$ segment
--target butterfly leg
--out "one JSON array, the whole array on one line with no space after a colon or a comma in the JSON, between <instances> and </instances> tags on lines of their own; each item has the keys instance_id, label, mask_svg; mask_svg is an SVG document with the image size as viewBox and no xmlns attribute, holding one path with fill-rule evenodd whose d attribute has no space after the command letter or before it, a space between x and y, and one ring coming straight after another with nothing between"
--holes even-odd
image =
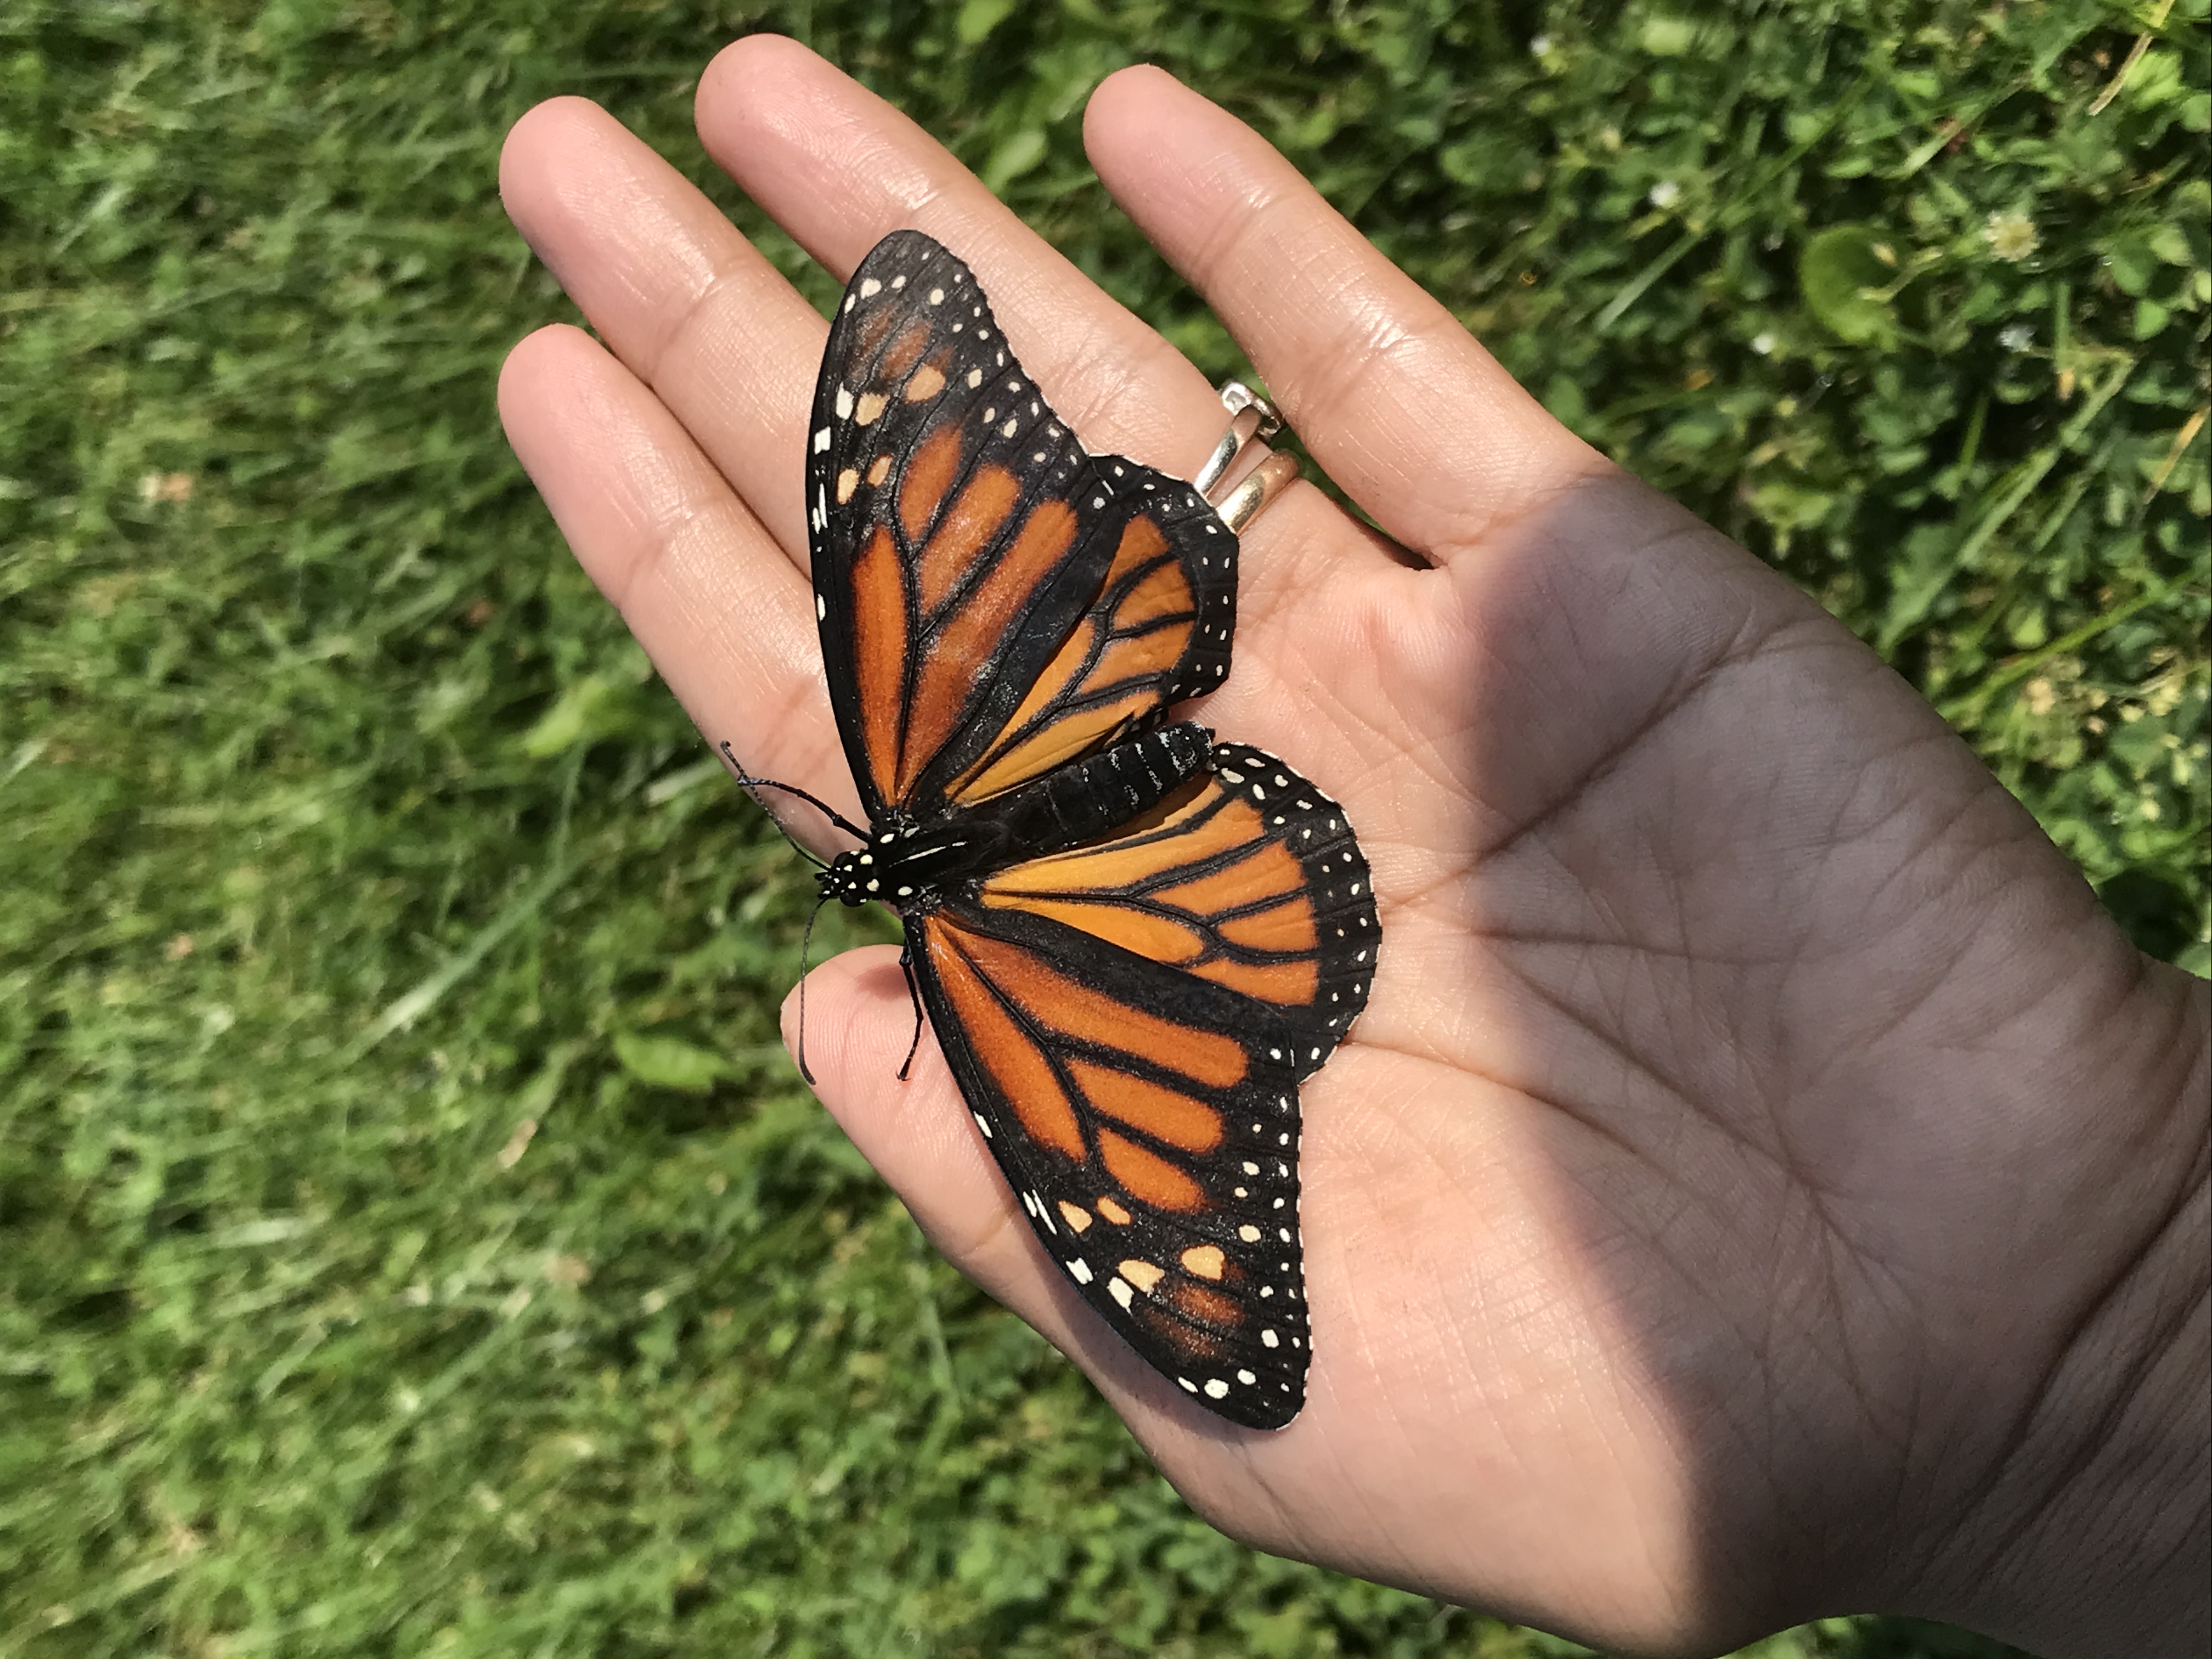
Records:
<instances>
[{"instance_id":1,"label":"butterfly leg","mask_svg":"<svg viewBox=\"0 0 2212 1659\"><path fill-rule=\"evenodd\" d=\"M924 1015L917 980L911 963L911 944L902 946L900 963L912 1003L915 1018L914 1034L908 1054L896 1075L902 1082L908 1080L912 1062L917 1052Z\"/></svg>"}]
</instances>

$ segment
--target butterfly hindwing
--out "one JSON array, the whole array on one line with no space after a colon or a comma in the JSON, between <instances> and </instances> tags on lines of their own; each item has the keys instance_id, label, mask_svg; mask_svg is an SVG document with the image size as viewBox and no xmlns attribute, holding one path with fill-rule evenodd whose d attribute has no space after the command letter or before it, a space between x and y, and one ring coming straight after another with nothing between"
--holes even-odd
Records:
<instances>
[{"instance_id":1,"label":"butterfly hindwing","mask_svg":"<svg viewBox=\"0 0 2212 1659\"><path fill-rule=\"evenodd\" d=\"M1366 1004L1380 930L1367 865L1340 805L1278 758L1246 744L1214 744L1208 771L1152 813L1084 848L1010 864L982 881L979 899L986 908L1041 915L1263 1002L1283 1020L1294 1045L1293 1072L1301 1079L1318 1069Z\"/></svg>"},{"instance_id":2,"label":"butterfly hindwing","mask_svg":"<svg viewBox=\"0 0 2212 1659\"><path fill-rule=\"evenodd\" d=\"M985 1139L1040 1240L1088 1304L1151 1364L1217 1413L1250 1427L1279 1428L1303 1406L1309 1348L1297 1216L1298 1103L1286 1030L1249 999L1032 914L948 905L914 922L914 963L933 1025Z\"/></svg>"},{"instance_id":3,"label":"butterfly hindwing","mask_svg":"<svg viewBox=\"0 0 2212 1659\"><path fill-rule=\"evenodd\" d=\"M1170 705L1225 678L1234 611L1236 539L1189 486L1122 458L1087 455L1022 369L966 265L919 232L899 232L880 242L855 271L832 326L808 434L807 495L817 611L829 684L842 738L869 816L933 817L952 802L985 799L1160 719Z\"/></svg>"}]
</instances>

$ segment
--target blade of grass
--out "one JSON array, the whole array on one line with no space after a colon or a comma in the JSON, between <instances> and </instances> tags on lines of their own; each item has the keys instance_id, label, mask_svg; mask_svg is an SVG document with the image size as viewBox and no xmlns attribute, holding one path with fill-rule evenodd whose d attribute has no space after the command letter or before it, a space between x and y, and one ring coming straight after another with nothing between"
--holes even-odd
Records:
<instances>
[{"instance_id":1,"label":"blade of grass","mask_svg":"<svg viewBox=\"0 0 2212 1659\"><path fill-rule=\"evenodd\" d=\"M357 1060L396 1031L408 1025L432 1008L511 933L538 915L546 902L568 878L574 869L573 861L562 857L460 950L415 988L391 1003L344 1053L343 1064Z\"/></svg>"}]
</instances>

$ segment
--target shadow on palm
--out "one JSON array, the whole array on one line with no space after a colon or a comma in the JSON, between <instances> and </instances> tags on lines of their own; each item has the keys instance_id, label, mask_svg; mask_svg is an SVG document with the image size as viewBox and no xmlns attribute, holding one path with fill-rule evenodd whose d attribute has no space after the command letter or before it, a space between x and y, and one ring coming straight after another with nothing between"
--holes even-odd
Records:
<instances>
[{"instance_id":1,"label":"shadow on palm","mask_svg":"<svg viewBox=\"0 0 2212 1659\"><path fill-rule=\"evenodd\" d=\"M1932 1528L1967 1495L1921 1465L1923 1443L2003 1454L2007 1424L1962 1420L1922 1334L1960 1316L1960 1289L2008 1270L2018 1240L1990 1224L2012 1154L2004 1123L1939 1075L2004 1036L1990 1012L2069 964L1960 962L1986 947L1991 896L2032 890L2099 935L2090 896L1925 705L1817 606L1632 479L1600 469L1434 570L1388 563L1312 492L1254 535L1237 674L1194 712L1228 735L1292 754L1354 808L1385 907L1386 945L1374 1000L1350 1043L1307 1090L1304 1218L1317 1334L1313 1404L1290 1432L1256 1441L1188 1410L1088 1320L1003 1204L984 1234L939 1239L994 1291L1041 1322L1115 1389L1141 1438L1192 1500L1227 1528L1268 1547L1466 1599L1469 1558L1493 1564L1479 1598L1534 1622L1661 1648L1752 1637L1881 1565L1883 1542L1826 1533L1801 1504L1808 1484L1841 1514L1918 1489ZM874 972L855 1089L902 1033L902 989ZM957 1119L943 1073L898 1118ZM1924 1056L1942 1039L1911 1094L1886 1077L1885 1049ZM1637 1610L1617 1624L1590 1620L1607 1601Z\"/></svg>"}]
</instances>

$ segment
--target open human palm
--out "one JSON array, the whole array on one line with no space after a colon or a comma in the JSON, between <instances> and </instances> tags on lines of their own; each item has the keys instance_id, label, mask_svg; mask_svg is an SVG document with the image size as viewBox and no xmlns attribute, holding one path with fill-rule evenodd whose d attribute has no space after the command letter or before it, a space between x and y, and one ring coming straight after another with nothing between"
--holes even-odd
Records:
<instances>
[{"instance_id":1,"label":"open human palm","mask_svg":"<svg viewBox=\"0 0 2212 1659\"><path fill-rule=\"evenodd\" d=\"M1192 716L1285 757L1346 805L1372 865L1385 933L1370 1004L1348 1042L1305 1089L1302 1219L1315 1347L1307 1409L1279 1434L1237 1430L1187 1401L1087 1311L1030 1234L927 1037L908 1083L896 1079L913 1018L893 951L854 951L814 974L808 1052L823 1099L951 1259L1083 1364L1181 1491L1222 1528L1260 1545L1620 1645L1695 1650L1837 1607L1885 1604L1956 1616L2003 1559L2017 1469L2145 1254L2203 1188L2171 1173L2197 993L2128 947L2033 823L1905 684L1790 584L1570 435L1249 131L1159 72L1139 69L1106 82L1086 117L1090 153L1109 191L1236 333L1307 447L1385 534L1299 485L1246 533L1233 675ZM730 739L747 768L854 806L820 676L799 483L805 424L826 325L700 194L595 106L560 100L518 125L501 163L508 209L600 334L548 328L516 348L501 386L509 434L575 550L709 738ZM1188 477L1223 426L1200 373L1061 259L908 121L799 46L762 37L723 52L699 90L701 136L738 183L841 280L885 232L923 228L973 266L1022 361L1083 441ZM2117 1073L2171 1079L2116 1114L2083 1112ZM791 827L825 852L845 843L799 808ZM2058 1226L2094 1243L2058 1258L2047 1247Z\"/></svg>"}]
</instances>

